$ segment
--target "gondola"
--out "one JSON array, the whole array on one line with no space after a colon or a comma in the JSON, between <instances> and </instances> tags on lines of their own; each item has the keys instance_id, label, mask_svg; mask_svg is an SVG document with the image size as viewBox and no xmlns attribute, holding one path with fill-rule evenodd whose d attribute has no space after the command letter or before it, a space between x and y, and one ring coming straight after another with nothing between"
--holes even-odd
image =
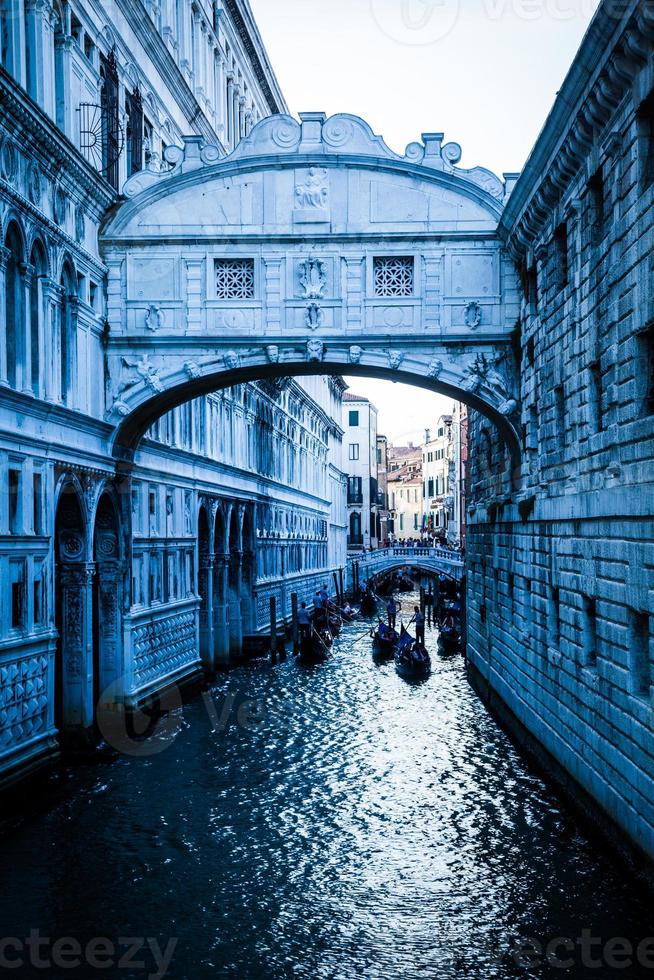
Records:
<instances>
[{"instance_id":1,"label":"gondola","mask_svg":"<svg viewBox=\"0 0 654 980\"><path fill-rule=\"evenodd\" d=\"M399 641L399 637L396 631L390 628L387 624L380 620L376 629L371 631L371 635L373 642L373 656L380 659L392 658L393 657Z\"/></svg>"},{"instance_id":2,"label":"gondola","mask_svg":"<svg viewBox=\"0 0 654 980\"><path fill-rule=\"evenodd\" d=\"M378 601L375 595L367 589L363 594L361 600L361 613L365 616L370 616L375 614L377 610L377 603Z\"/></svg>"},{"instance_id":3,"label":"gondola","mask_svg":"<svg viewBox=\"0 0 654 980\"><path fill-rule=\"evenodd\" d=\"M323 627L317 628L312 626L311 631L303 636L300 641L299 650L297 657L298 662L304 665L308 665L321 663L325 661L329 658L333 640L331 633Z\"/></svg>"},{"instance_id":4,"label":"gondola","mask_svg":"<svg viewBox=\"0 0 654 980\"><path fill-rule=\"evenodd\" d=\"M424 646L418 646L414 638L402 627L401 635L395 655L395 665L398 675L407 680L423 679L429 675L431 668L430 656Z\"/></svg>"},{"instance_id":5,"label":"gondola","mask_svg":"<svg viewBox=\"0 0 654 980\"><path fill-rule=\"evenodd\" d=\"M412 592L415 588L415 584L410 580L406 578L400 578L398 584L398 590L403 593Z\"/></svg>"},{"instance_id":6,"label":"gondola","mask_svg":"<svg viewBox=\"0 0 654 980\"><path fill-rule=\"evenodd\" d=\"M344 622L351 622L356 619L357 619L361 612L360 608L347 605L339 611L342 618Z\"/></svg>"},{"instance_id":7,"label":"gondola","mask_svg":"<svg viewBox=\"0 0 654 980\"><path fill-rule=\"evenodd\" d=\"M452 624L453 625L441 626L439 636L439 642L444 652L455 652L460 649L461 639L461 632L459 626Z\"/></svg>"}]
</instances>

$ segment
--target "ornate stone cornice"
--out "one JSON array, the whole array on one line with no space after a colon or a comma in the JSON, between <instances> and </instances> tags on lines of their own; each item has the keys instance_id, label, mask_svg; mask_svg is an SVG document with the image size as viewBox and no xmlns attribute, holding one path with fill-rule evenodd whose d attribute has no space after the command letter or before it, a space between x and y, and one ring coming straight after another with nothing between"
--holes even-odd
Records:
<instances>
[{"instance_id":1,"label":"ornate stone cornice","mask_svg":"<svg viewBox=\"0 0 654 980\"><path fill-rule=\"evenodd\" d=\"M254 75L262 90L265 99L272 114L288 112L288 108L266 53L256 25L249 11L239 0L225 0L224 4L236 32L250 60ZM249 20L246 24L246 15Z\"/></svg>"},{"instance_id":2,"label":"ornate stone cornice","mask_svg":"<svg viewBox=\"0 0 654 980\"><path fill-rule=\"evenodd\" d=\"M601 5L564 82L540 136L506 206L498 230L515 255L525 251L548 223L552 213L581 169L594 146L600 146L616 110L630 90L641 67L652 55L654 36L654 12L650 5L631 0L623 6L624 15L619 18L606 2Z\"/></svg>"}]
</instances>

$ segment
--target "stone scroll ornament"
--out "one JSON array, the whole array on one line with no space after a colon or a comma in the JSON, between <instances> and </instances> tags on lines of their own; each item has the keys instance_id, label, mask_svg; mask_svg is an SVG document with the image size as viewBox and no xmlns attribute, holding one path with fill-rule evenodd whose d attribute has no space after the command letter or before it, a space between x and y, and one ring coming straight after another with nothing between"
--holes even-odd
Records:
<instances>
[{"instance_id":1,"label":"stone scroll ornament","mask_svg":"<svg viewBox=\"0 0 654 980\"><path fill-rule=\"evenodd\" d=\"M517 408L517 402L511 392L505 377L496 370L496 358L492 358L484 354L477 354L473 361L464 370L466 378L463 382L463 389L476 394L483 387L489 389L499 401L498 410L502 415L511 415Z\"/></svg>"},{"instance_id":2,"label":"stone scroll ornament","mask_svg":"<svg viewBox=\"0 0 654 980\"><path fill-rule=\"evenodd\" d=\"M301 268L300 284L304 290L305 295L304 299L319 299L323 297L327 279L323 262L317 259L309 258L302 263Z\"/></svg>"}]
</instances>

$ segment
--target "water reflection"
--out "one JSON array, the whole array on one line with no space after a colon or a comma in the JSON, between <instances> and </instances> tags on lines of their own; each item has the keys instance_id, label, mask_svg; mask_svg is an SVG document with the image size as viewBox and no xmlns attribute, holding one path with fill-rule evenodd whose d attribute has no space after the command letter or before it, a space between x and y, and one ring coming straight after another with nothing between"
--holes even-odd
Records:
<instances>
[{"instance_id":1,"label":"water reflection","mask_svg":"<svg viewBox=\"0 0 654 980\"><path fill-rule=\"evenodd\" d=\"M577 953L574 968L522 967L505 954L531 937L543 944L556 937L577 938L585 928L605 940L620 935L640 940L653 931L648 907L614 865L590 842L485 711L467 684L461 657L437 657L433 631L426 630L434 668L427 683L409 685L397 676L392 662L374 663L365 625L355 622L346 627L329 662L317 668L258 664L232 672L184 709L180 733L166 751L145 759L123 758L111 766L73 772L57 804L1 842L5 883L0 900L4 936L27 936L31 927L48 936L157 937L163 946L171 936L179 939L168 977L200 980L211 977L260 978L343 978L473 978L479 980L531 976L612 977L612 971L583 966ZM126 967L97 973L124 978L147 976L147 969ZM619 975L638 978L653 972L635 968ZM94 975L87 967L64 974L88 978ZM415 597L407 596L403 608L412 610Z\"/></svg>"}]
</instances>

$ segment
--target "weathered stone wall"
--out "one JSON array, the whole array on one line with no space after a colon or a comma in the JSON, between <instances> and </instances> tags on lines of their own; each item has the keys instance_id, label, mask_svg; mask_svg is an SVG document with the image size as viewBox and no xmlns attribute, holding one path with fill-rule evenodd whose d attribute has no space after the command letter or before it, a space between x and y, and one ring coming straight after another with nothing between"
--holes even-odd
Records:
<instances>
[{"instance_id":1,"label":"weathered stone wall","mask_svg":"<svg viewBox=\"0 0 654 980\"><path fill-rule=\"evenodd\" d=\"M654 472L653 331L654 113L653 23L644 6L634 3L619 22L602 6L504 215L501 227L522 273L524 295L519 325L523 452L522 491L511 495L509 463L496 436L477 415L473 421L470 481L475 504L468 533L470 662L477 682L527 729L588 803L591 799L641 849L654 859L653 619L654 605Z\"/></svg>"}]
</instances>

